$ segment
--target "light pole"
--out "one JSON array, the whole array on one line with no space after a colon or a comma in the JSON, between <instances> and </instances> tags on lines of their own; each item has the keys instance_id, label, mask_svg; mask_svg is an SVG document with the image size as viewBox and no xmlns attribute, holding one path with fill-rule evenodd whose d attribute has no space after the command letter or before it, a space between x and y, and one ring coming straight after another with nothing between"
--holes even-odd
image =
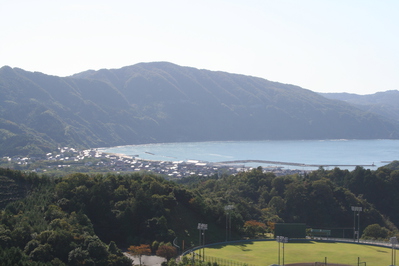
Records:
<instances>
[{"instance_id":1,"label":"light pole","mask_svg":"<svg viewBox=\"0 0 399 266\"><path fill-rule=\"evenodd\" d=\"M278 265L280 265L280 243L283 243L282 249L283 249L282 263L283 263L282 265L284 266L284 255L285 257L284 248L284 243L288 243L288 237L281 236L277 236L276 239L277 242L279 243L278 248Z\"/></svg>"},{"instance_id":2,"label":"light pole","mask_svg":"<svg viewBox=\"0 0 399 266\"><path fill-rule=\"evenodd\" d=\"M391 265L396 265L396 250L395 245L398 244L398 241L396 237L392 237L390 238L390 242L392 245L392 252L391 257L392 261Z\"/></svg>"},{"instance_id":3,"label":"light pole","mask_svg":"<svg viewBox=\"0 0 399 266\"><path fill-rule=\"evenodd\" d=\"M198 223L198 227L197 228L199 231L199 246L203 246L205 245L205 230L209 229L208 228L208 224ZM205 258L205 248L203 247L203 262ZM202 237L202 242L201 239L201 235Z\"/></svg>"},{"instance_id":4,"label":"light pole","mask_svg":"<svg viewBox=\"0 0 399 266\"><path fill-rule=\"evenodd\" d=\"M281 236L277 236L276 239L276 240L278 243L278 265L280 265L280 245L281 241L280 240Z\"/></svg>"},{"instance_id":5,"label":"light pole","mask_svg":"<svg viewBox=\"0 0 399 266\"><path fill-rule=\"evenodd\" d=\"M362 211L362 207L360 207L358 213L358 242L360 242L360 212Z\"/></svg>"},{"instance_id":6,"label":"light pole","mask_svg":"<svg viewBox=\"0 0 399 266\"><path fill-rule=\"evenodd\" d=\"M235 208L234 207L233 205L226 205L224 208L224 209L226 212L226 242L231 239L229 239L231 236L231 210ZM229 236L229 230L230 232L230 237Z\"/></svg>"},{"instance_id":7,"label":"light pole","mask_svg":"<svg viewBox=\"0 0 399 266\"><path fill-rule=\"evenodd\" d=\"M360 235L360 212L362 211L362 207L355 206L351 206L351 209L354 213L354 241L356 241L356 236L357 234L357 239L359 243ZM356 213L357 211L358 221L358 229L356 232Z\"/></svg>"}]
</instances>

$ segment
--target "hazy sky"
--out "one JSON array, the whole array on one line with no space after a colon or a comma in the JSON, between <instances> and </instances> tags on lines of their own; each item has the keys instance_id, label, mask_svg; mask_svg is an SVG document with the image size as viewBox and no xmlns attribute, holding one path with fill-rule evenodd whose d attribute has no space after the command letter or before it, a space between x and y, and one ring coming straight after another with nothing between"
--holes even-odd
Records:
<instances>
[{"instance_id":1,"label":"hazy sky","mask_svg":"<svg viewBox=\"0 0 399 266\"><path fill-rule=\"evenodd\" d=\"M53 75L66 76L90 69L117 68L142 62L167 61L183 66L256 76L270 80L297 85L318 92L348 92L360 94L367 94L399 88L399 0L196 0L112 0L108 1L42 0L0 0L0 66L6 65Z\"/></svg>"}]
</instances>

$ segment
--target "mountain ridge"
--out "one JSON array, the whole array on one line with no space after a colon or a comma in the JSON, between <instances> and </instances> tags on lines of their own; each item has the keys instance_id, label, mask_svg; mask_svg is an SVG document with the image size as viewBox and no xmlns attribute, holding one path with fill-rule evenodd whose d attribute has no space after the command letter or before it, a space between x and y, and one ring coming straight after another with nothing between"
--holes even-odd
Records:
<instances>
[{"instance_id":1,"label":"mountain ridge","mask_svg":"<svg viewBox=\"0 0 399 266\"><path fill-rule=\"evenodd\" d=\"M344 101L353 105L362 110L368 112L372 112L386 117L391 120L395 121L399 121L399 104L398 106L399 98L399 90L389 90L384 92L377 92L373 94L361 95L346 93L319 93L323 96L330 99L334 99Z\"/></svg>"},{"instance_id":2,"label":"mountain ridge","mask_svg":"<svg viewBox=\"0 0 399 266\"><path fill-rule=\"evenodd\" d=\"M229 140L302 139L399 138L399 124L371 112L366 112L345 102L329 99L309 90L294 85L279 83L256 77L179 66L168 62L157 62L153 63L141 63L117 69L88 70L68 77L51 76L38 72L30 72L17 68L1 67L0 74L0 147L10 155L21 153L18 142L25 138L25 150L31 141L37 153L44 152L60 145L79 147L98 147L159 142Z\"/></svg>"}]
</instances>

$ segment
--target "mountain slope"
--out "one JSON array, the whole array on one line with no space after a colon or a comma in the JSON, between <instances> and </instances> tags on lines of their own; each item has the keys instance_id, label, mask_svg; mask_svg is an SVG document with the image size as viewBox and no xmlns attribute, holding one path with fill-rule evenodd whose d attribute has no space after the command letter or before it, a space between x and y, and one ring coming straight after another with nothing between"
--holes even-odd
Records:
<instances>
[{"instance_id":1,"label":"mountain slope","mask_svg":"<svg viewBox=\"0 0 399 266\"><path fill-rule=\"evenodd\" d=\"M389 90L391 91L379 92L374 94L366 95L362 95L343 93L321 93L321 95L327 98L331 99L335 99L347 102L365 111L375 113L384 116L393 121L399 121L399 90Z\"/></svg>"},{"instance_id":2,"label":"mountain slope","mask_svg":"<svg viewBox=\"0 0 399 266\"><path fill-rule=\"evenodd\" d=\"M0 69L0 148L3 154L17 154L29 149L32 142L39 153L60 145L79 147L92 147L159 142L229 140L300 139L369 138L398 138L398 125L390 122L377 115L362 111L343 102L327 99L313 92L296 86L278 83L255 77L183 67L165 62L142 63L119 69L88 71L64 78L29 72L16 68L4 67ZM21 139L26 139L21 145Z\"/></svg>"},{"instance_id":3,"label":"mountain slope","mask_svg":"<svg viewBox=\"0 0 399 266\"><path fill-rule=\"evenodd\" d=\"M226 135L221 139L277 139L340 138L373 138L383 132L388 133L385 137L393 137L395 127L384 122L377 116L363 112L346 104L327 100L312 92L296 86L278 83L254 77L182 67L168 63L144 63L120 69L93 71L81 73L74 76L104 81L119 89L131 103L147 110L150 105L154 109L151 117L161 117L169 123L178 124L180 120L190 129L197 128L193 133L199 134L203 131L209 131L211 127L216 137Z\"/></svg>"}]
</instances>

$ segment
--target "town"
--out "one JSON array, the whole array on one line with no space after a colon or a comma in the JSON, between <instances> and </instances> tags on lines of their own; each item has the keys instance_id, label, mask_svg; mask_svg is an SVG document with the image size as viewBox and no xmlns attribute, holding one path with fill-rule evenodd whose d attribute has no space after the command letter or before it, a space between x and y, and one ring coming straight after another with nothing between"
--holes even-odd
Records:
<instances>
[{"instance_id":1,"label":"town","mask_svg":"<svg viewBox=\"0 0 399 266\"><path fill-rule=\"evenodd\" d=\"M248 171L257 166L249 166L242 164L216 163L206 162L196 160L176 161L164 161L146 160L136 157L127 156L120 154L111 154L102 152L97 149L93 149L79 150L74 148L62 147L55 153L48 153L44 158L30 157L4 157L0 159L0 166L20 170L27 170L39 173L52 173L60 172L64 173L75 172L116 172L120 173L144 171L154 172L169 178L181 178L194 175L201 176L219 175L228 174L226 175L236 174L243 171ZM268 166L263 168L263 172L273 172L276 176L299 173L304 173L304 170L296 169L286 169L280 166Z\"/></svg>"}]
</instances>

